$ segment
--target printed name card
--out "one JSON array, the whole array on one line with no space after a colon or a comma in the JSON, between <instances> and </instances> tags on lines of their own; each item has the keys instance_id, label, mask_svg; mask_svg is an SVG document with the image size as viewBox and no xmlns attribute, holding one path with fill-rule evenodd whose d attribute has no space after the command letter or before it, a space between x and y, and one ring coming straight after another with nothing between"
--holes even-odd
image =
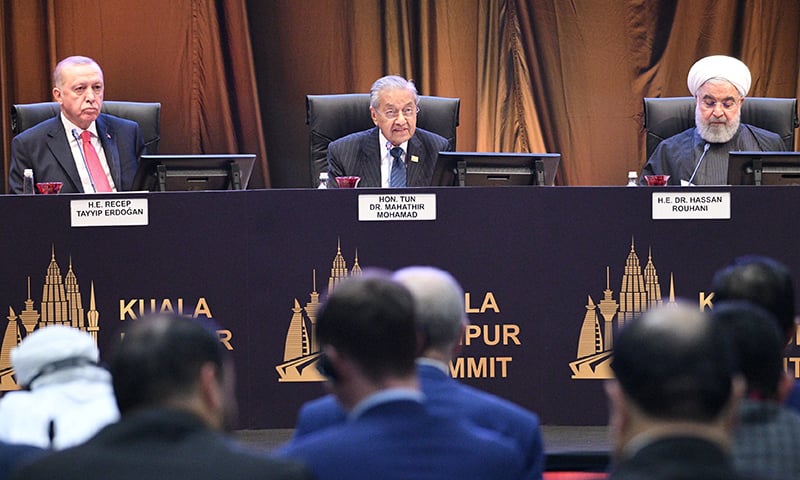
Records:
<instances>
[{"instance_id":1,"label":"printed name card","mask_svg":"<svg viewBox=\"0 0 800 480\"><path fill-rule=\"evenodd\" d=\"M140 226L149 224L148 198L107 198L106 199L70 200L71 227L120 226Z\"/></svg>"},{"instance_id":2,"label":"printed name card","mask_svg":"<svg viewBox=\"0 0 800 480\"><path fill-rule=\"evenodd\" d=\"M359 213L359 221L385 221L436 220L437 211L436 194L393 194L367 195L359 195L358 199Z\"/></svg>"},{"instance_id":3,"label":"printed name card","mask_svg":"<svg viewBox=\"0 0 800 480\"><path fill-rule=\"evenodd\" d=\"M652 197L652 220L715 219L731 219L731 205L730 192L693 192L653 192Z\"/></svg>"}]
</instances>

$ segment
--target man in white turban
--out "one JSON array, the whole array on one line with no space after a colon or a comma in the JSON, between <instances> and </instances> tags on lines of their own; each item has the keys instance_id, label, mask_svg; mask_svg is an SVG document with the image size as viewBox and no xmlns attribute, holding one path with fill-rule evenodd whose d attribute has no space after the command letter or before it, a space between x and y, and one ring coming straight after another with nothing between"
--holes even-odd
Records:
<instances>
[{"instance_id":1,"label":"man in white turban","mask_svg":"<svg viewBox=\"0 0 800 480\"><path fill-rule=\"evenodd\" d=\"M750 70L745 64L736 58L720 55L714 55L700 59L690 68L687 78L687 87L696 100L695 117L695 126L661 142L650 157L642 172L640 183L645 184L644 176L655 174L670 175L669 184L678 185L727 185L728 155L730 151L781 151L786 149L782 139L775 133L747 124L741 124L741 108L752 82Z\"/></svg>"},{"instance_id":2,"label":"man in white turban","mask_svg":"<svg viewBox=\"0 0 800 480\"><path fill-rule=\"evenodd\" d=\"M11 443L32 445L59 450L82 443L103 427L119 419L119 412L114 396L110 372L98 365L99 352L92 335L76 328L60 325L53 325L38 329L26 336L10 354L16 382L24 390L7 393L0 401L0 440Z\"/></svg>"}]
</instances>

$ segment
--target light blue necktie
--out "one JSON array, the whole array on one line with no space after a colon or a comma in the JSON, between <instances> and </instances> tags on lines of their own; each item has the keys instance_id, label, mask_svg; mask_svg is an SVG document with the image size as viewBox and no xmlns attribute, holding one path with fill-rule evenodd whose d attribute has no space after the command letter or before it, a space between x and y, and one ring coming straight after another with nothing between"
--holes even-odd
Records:
<instances>
[{"instance_id":1,"label":"light blue necktie","mask_svg":"<svg viewBox=\"0 0 800 480\"><path fill-rule=\"evenodd\" d=\"M401 147L394 147L390 149L390 154L393 159L390 173L389 186L393 188L402 188L406 187L406 167L402 159L404 152Z\"/></svg>"}]
</instances>

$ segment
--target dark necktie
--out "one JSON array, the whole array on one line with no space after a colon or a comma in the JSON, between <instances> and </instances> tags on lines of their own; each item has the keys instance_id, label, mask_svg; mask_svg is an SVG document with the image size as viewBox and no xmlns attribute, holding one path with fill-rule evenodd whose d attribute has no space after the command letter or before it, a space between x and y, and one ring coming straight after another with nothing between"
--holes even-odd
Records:
<instances>
[{"instance_id":1,"label":"dark necktie","mask_svg":"<svg viewBox=\"0 0 800 480\"><path fill-rule=\"evenodd\" d=\"M390 149L390 154L393 159L390 174L389 186L393 188L402 188L406 187L406 168L402 158L404 152L401 147L394 147Z\"/></svg>"}]
</instances>

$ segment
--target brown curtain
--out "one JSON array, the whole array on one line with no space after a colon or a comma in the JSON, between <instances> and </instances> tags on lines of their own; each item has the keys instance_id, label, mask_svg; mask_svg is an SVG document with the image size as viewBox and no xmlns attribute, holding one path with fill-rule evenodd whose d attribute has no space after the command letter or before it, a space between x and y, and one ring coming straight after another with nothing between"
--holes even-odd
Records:
<instances>
[{"instance_id":1,"label":"brown curtain","mask_svg":"<svg viewBox=\"0 0 800 480\"><path fill-rule=\"evenodd\" d=\"M422 94L457 97L462 100L458 150L562 152L563 160L558 182L565 185L620 185L629 170L639 170L645 161L642 122L642 96L686 96L685 76L693 61L708 54L728 54L742 58L753 70L752 96L795 97L799 96L800 2L775 0L370 0L184 0L127 2L120 0L6 0L0 3L0 101L2 108L4 178L11 136L7 119L10 104L50 100L50 74L56 60L75 53L95 57L105 69L108 99L163 102L161 151L165 153L220 152L256 152L262 162L251 186L312 187L308 158L308 134L305 122L305 94L366 92L375 79L390 72L414 78Z\"/></svg>"},{"instance_id":2,"label":"brown curtain","mask_svg":"<svg viewBox=\"0 0 800 480\"><path fill-rule=\"evenodd\" d=\"M754 81L750 96L798 96L800 3L775 0L660 0L384 0L380 2L357 0L278 0L273 2L249 1L262 109L274 114L264 125L274 182L283 186L310 186L304 96L310 93L366 92L374 79L391 72L415 78L423 94L461 97L462 105L458 142L459 150L562 152L563 160L558 182L567 185L617 185L625 183L627 170L639 170L645 161L642 122L642 98L646 96L686 96L685 76L693 61L708 54L727 54L741 57L753 70Z\"/></svg>"},{"instance_id":3,"label":"brown curtain","mask_svg":"<svg viewBox=\"0 0 800 480\"><path fill-rule=\"evenodd\" d=\"M51 101L51 73L57 61L66 56L78 54L93 57L103 67L106 86L105 98L109 100L160 101L162 105L160 153L256 153L260 162L251 178L251 188L270 186L264 144L245 4L244 0L139 0L132 2L121 0L53 0L34 2L27 0L9 0L1 3L0 18L7 42L0 51L3 80L0 90L3 111L4 173L8 171L11 134L7 118L11 103Z\"/></svg>"}]
</instances>

